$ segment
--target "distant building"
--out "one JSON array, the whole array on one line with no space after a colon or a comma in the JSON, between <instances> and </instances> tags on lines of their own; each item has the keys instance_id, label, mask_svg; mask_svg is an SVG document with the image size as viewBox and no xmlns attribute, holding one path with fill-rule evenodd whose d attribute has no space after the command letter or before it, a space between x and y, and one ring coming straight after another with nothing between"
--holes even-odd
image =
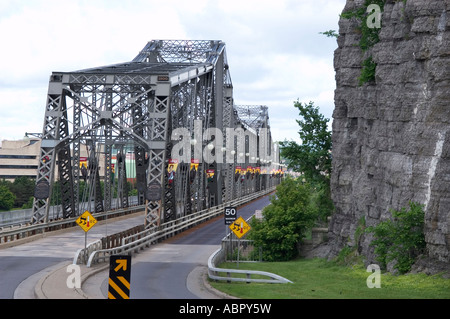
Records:
<instances>
[{"instance_id":1,"label":"distant building","mask_svg":"<svg viewBox=\"0 0 450 319\"><path fill-rule=\"evenodd\" d=\"M37 169L38 169L40 146L41 142L40 139L30 138L25 138L21 140L13 141L3 140L0 149L0 179L4 179L12 181L18 177L25 176L31 178L36 178Z\"/></svg>"},{"instance_id":2,"label":"distant building","mask_svg":"<svg viewBox=\"0 0 450 319\"><path fill-rule=\"evenodd\" d=\"M25 137L25 139L13 141L3 140L0 147L0 179L3 179L13 181L18 177L25 176L29 178L36 178L39 160L41 141L40 139L31 137ZM135 168L134 153L128 152L126 156L126 166L128 181L135 182L136 175ZM81 147L80 165L86 165L87 157L87 150ZM100 178L104 179L104 156L102 153L99 160L100 168ZM112 159L113 168L116 163L116 154L113 154ZM55 165L55 171L54 178L58 179L57 165Z\"/></svg>"}]
</instances>

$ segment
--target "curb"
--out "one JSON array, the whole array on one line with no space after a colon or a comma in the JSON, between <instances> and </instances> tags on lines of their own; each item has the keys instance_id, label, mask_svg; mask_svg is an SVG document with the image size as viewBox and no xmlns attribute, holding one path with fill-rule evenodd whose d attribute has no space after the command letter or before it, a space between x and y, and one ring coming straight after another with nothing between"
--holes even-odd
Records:
<instances>
[{"instance_id":1,"label":"curb","mask_svg":"<svg viewBox=\"0 0 450 319\"><path fill-rule=\"evenodd\" d=\"M52 270L39 279L34 288L34 293L35 299L98 299L91 296L83 290L83 286L89 278L109 268L109 265L107 264L101 266L88 268L85 266L80 266L81 270L81 288L68 288L66 282L67 279L70 273L66 271L68 266L73 263L67 261L52 267L47 268L44 271ZM215 297L218 299L238 299L212 287L208 281L207 268L203 266L195 268L192 272L193 274L196 269L197 271L191 280L198 280L204 290L211 295L203 299L211 299Z\"/></svg>"},{"instance_id":2,"label":"curb","mask_svg":"<svg viewBox=\"0 0 450 319\"><path fill-rule=\"evenodd\" d=\"M239 298L229 295L212 287L208 281L208 274L207 276L208 271L207 267L205 267L206 271L204 272L202 277L203 281L203 285L204 285L206 289L210 291L210 293L217 295L220 299L239 299Z\"/></svg>"},{"instance_id":3,"label":"curb","mask_svg":"<svg viewBox=\"0 0 450 319\"><path fill-rule=\"evenodd\" d=\"M42 271L47 273L38 280L34 288L34 295L35 299L99 299L90 295L83 290L83 285L88 281L90 277L108 269L110 264L106 264L89 268L83 265L80 266L81 270L81 288L68 288L66 282L67 278L71 274L67 271L67 267L72 264L70 261L66 261L45 269ZM206 293L211 295L202 299L239 299L220 291L211 286L208 281L207 270L207 266L201 266L195 268L192 272L192 277L187 279L192 282L197 281L202 285L198 288L203 291L192 292L200 298Z\"/></svg>"},{"instance_id":4,"label":"curb","mask_svg":"<svg viewBox=\"0 0 450 319\"><path fill-rule=\"evenodd\" d=\"M73 264L68 261L59 264L55 267L55 266L49 268L56 268L40 279L39 279L34 288L34 294L36 299L93 299L88 295L80 288L67 288L67 279L70 274L67 270L67 267ZM100 266L88 268L83 265L80 266L81 274L81 288L88 278L108 268L108 264Z\"/></svg>"}]
</instances>

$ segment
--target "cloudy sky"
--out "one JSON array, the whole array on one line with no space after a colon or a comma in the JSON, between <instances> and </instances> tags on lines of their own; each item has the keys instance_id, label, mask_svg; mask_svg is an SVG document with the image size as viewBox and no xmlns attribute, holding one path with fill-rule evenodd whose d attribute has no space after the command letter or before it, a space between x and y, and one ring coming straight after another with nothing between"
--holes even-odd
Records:
<instances>
[{"instance_id":1,"label":"cloudy sky","mask_svg":"<svg viewBox=\"0 0 450 319\"><path fill-rule=\"evenodd\" d=\"M279 140L298 140L298 112L293 106L294 101L308 102L313 101L327 118L332 118L335 84L333 62L333 53L337 46L335 39L326 37L318 33L331 29L338 30L338 18L345 4L344 0L119 0L0 0L0 33L2 44L0 52L0 112L1 116L0 141L21 139L26 132L41 133L42 129L49 75L54 71L70 71L128 61L132 60L149 40L160 39L221 40L225 42L234 90L235 105L268 105L273 138Z\"/></svg>"}]
</instances>

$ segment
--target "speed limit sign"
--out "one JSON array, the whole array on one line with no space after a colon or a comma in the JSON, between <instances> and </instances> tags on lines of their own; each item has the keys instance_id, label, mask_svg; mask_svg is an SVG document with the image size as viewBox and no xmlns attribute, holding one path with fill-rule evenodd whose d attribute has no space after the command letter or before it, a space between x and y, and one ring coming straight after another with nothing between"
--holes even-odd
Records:
<instances>
[{"instance_id":1,"label":"speed limit sign","mask_svg":"<svg viewBox=\"0 0 450 319\"><path fill-rule=\"evenodd\" d=\"M237 215L237 211L235 207L225 207L224 211L224 215L225 225L231 225L236 219Z\"/></svg>"}]
</instances>

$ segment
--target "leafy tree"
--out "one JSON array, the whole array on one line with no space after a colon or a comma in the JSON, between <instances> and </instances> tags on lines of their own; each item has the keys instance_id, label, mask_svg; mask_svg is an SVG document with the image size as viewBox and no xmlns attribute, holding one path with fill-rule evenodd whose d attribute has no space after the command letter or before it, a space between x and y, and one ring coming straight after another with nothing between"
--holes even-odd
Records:
<instances>
[{"instance_id":1,"label":"leafy tree","mask_svg":"<svg viewBox=\"0 0 450 319\"><path fill-rule=\"evenodd\" d=\"M325 118L319 111L319 108L315 106L313 102L303 104L298 101L293 104L299 111L301 119L296 121L300 125L299 135L302 142L300 145L293 141L287 141L281 142L281 156L288 160L288 166L297 172L301 172L309 182L322 182L327 183L331 173L331 148L332 146L331 133L328 129L328 125L329 119Z\"/></svg>"},{"instance_id":2,"label":"leafy tree","mask_svg":"<svg viewBox=\"0 0 450 319\"><path fill-rule=\"evenodd\" d=\"M0 186L4 186L8 188L9 190L10 188L12 183L11 182L6 180L7 179L3 179L1 180L0 181Z\"/></svg>"},{"instance_id":3,"label":"leafy tree","mask_svg":"<svg viewBox=\"0 0 450 319\"><path fill-rule=\"evenodd\" d=\"M15 197L15 196L6 186L2 185L0 185L0 209L5 210L7 211L12 209L14 205Z\"/></svg>"},{"instance_id":4,"label":"leafy tree","mask_svg":"<svg viewBox=\"0 0 450 319\"><path fill-rule=\"evenodd\" d=\"M33 179L28 178L24 176L20 177L17 177L14 181L10 186L9 188L10 190L15 196L16 197L14 205L16 207L21 207L29 202L30 199L34 194L35 183Z\"/></svg>"},{"instance_id":5,"label":"leafy tree","mask_svg":"<svg viewBox=\"0 0 450 319\"><path fill-rule=\"evenodd\" d=\"M302 173L307 183L313 185L316 192L317 202L320 206L320 216L323 220L332 213L333 207L330 190L330 179L332 164L331 150L332 146L331 133L328 129L328 125L329 119L325 118L319 111L319 108L315 106L313 102L303 104L298 101L293 104L299 111L301 119L296 121L300 125L299 135L302 142L300 145L293 141L285 141L280 143L281 147L281 156L286 159L289 168L293 169L294 171Z\"/></svg>"},{"instance_id":6,"label":"leafy tree","mask_svg":"<svg viewBox=\"0 0 450 319\"><path fill-rule=\"evenodd\" d=\"M298 179L286 178L277 187L277 196L271 199L271 204L264 208L262 221L254 218L251 221L252 230L249 234L249 239L255 240L255 246L262 247L264 261L283 261L290 260L298 255L297 245L304 236L306 231L311 228L317 217L317 207L315 206L311 197L311 190L309 184L304 184Z\"/></svg>"}]
</instances>

